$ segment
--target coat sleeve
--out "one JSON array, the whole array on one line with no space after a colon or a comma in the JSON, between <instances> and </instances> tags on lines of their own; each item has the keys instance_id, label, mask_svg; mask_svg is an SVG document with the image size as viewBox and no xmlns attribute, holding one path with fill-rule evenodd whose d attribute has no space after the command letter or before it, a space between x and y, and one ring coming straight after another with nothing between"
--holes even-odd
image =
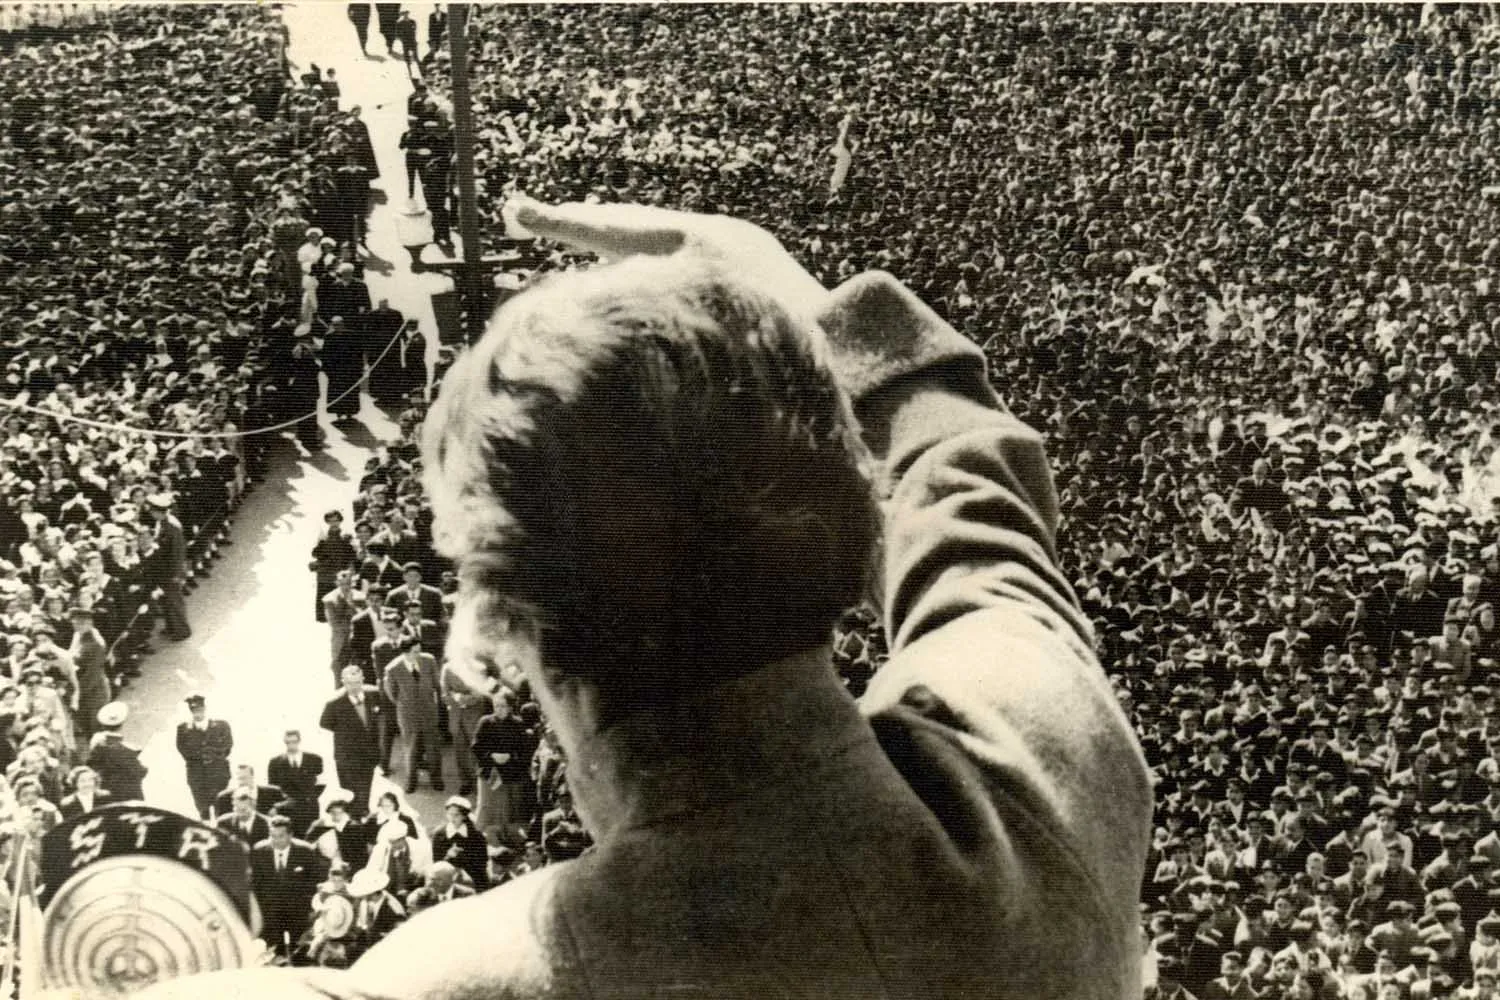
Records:
<instances>
[{"instance_id":1,"label":"coat sleeve","mask_svg":"<svg viewBox=\"0 0 1500 1000\"><path fill-rule=\"evenodd\" d=\"M320 716L319 727L328 731L334 731L337 726L336 702L332 700L326 702Z\"/></svg>"},{"instance_id":2,"label":"coat sleeve","mask_svg":"<svg viewBox=\"0 0 1500 1000\"><path fill-rule=\"evenodd\" d=\"M872 271L839 287L821 323L829 335L834 370L852 397L865 439L877 462L885 516L880 592L892 659L875 677L860 705L879 733L893 729L920 734L914 744L931 750L921 761L891 759L899 767L921 768L934 759L951 760L962 784L981 780L1000 828L1043 829L1069 852L1104 897L1124 894L1132 921L1149 839L1152 799L1143 754L1094 654L1092 630L1055 558L1058 500L1041 436L1008 413L989 384L982 352L889 275Z\"/></svg>"}]
</instances>

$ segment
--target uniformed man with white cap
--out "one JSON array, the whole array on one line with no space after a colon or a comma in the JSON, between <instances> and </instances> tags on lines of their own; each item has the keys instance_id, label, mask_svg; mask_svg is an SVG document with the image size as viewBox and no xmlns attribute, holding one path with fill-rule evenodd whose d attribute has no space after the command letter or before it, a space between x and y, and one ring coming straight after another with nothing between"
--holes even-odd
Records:
<instances>
[{"instance_id":1,"label":"uniformed man with white cap","mask_svg":"<svg viewBox=\"0 0 1500 1000\"><path fill-rule=\"evenodd\" d=\"M86 763L98 773L101 786L108 791L116 802L143 801L142 782L149 770L139 761L140 750L125 743L120 728L128 718L129 708L124 702L115 701L104 706L97 714L98 729Z\"/></svg>"},{"instance_id":2,"label":"uniformed man with white cap","mask_svg":"<svg viewBox=\"0 0 1500 1000\"><path fill-rule=\"evenodd\" d=\"M183 641L191 636L192 631L188 622L183 590L187 572L187 545L183 525L172 512L173 497L165 492L149 495L147 501L156 526L156 540L160 555L158 564L162 569L159 584L161 591L160 606L164 621L165 634L173 641Z\"/></svg>"}]
</instances>

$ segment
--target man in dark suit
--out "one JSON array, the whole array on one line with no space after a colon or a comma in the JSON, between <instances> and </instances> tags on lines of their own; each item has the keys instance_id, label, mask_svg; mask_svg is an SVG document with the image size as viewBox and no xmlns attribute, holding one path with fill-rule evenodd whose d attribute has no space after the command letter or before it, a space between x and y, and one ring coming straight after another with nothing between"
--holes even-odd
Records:
<instances>
[{"instance_id":1,"label":"man in dark suit","mask_svg":"<svg viewBox=\"0 0 1500 1000\"><path fill-rule=\"evenodd\" d=\"M557 791L557 807L542 816L540 824L540 840L549 862L566 861L580 856L592 843L592 839L573 806L572 796L566 785L562 785Z\"/></svg>"},{"instance_id":2,"label":"man in dark suit","mask_svg":"<svg viewBox=\"0 0 1500 1000\"><path fill-rule=\"evenodd\" d=\"M417 26L409 11L402 10L395 25L396 40L401 44L403 61L410 77L413 63L420 60L417 37Z\"/></svg>"},{"instance_id":3,"label":"man in dark suit","mask_svg":"<svg viewBox=\"0 0 1500 1000\"><path fill-rule=\"evenodd\" d=\"M403 578L401 567L390 557L390 542L384 538L374 538L366 547L367 558L359 569L359 575L370 585L379 585L387 590L401 585Z\"/></svg>"},{"instance_id":4,"label":"man in dark suit","mask_svg":"<svg viewBox=\"0 0 1500 1000\"><path fill-rule=\"evenodd\" d=\"M416 639L422 652L437 659L443 657L446 635L446 629L437 620L425 617L419 604L408 603L403 610L399 633L404 636L410 636Z\"/></svg>"},{"instance_id":5,"label":"man in dark suit","mask_svg":"<svg viewBox=\"0 0 1500 1000\"><path fill-rule=\"evenodd\" d=\"M225 813L220 815L214 824L220 831L238 837L250 847L269 837L269 817L256 810L254 793L250 788L238 787L229 794L233 806Z\"/></svg>"},{"instance_id":6,"label":"man in dark suit","mask_svg":"<svg viewBox=\"0 0 1500 1000\"><path fill-rule=\"evenodd\" d=\"M340 667L340 678L343 666L354 665L360 668L366 679L365 683L377 683L371 661L371 646L381 633L378 624L385 609L384 600L387 588L381 585L370 583L365 590L365 607L351 618L349 629L349 637L344 649L344 659Z\"/></svg>"},{"instance_id":7,"label":"man in dark suit","mask_svg":"<svg viewBox=\"0 0 1500 1000\"><path fill-rule=\"evenodd\" d=\"M1411 639L1422 641L1442 633L1447 604L1430 586L1431 577L1428 569L1422 566L1416 566L1408 572L1406 588L1398 593L1393 601L1390 616L1391 634L1390 638L1391 648L1395 646L1396 638L1402 632L1408 633Z\"/></svg>"},{"instance_id":8,"label":"man in dark suit","mask_svg":"<svg viewBox=\"0 0 1500 1000\"><path fill-rule=\"evenodd\" d=\"M193 693L186 700L192 719L177 725L176 746L185 763L187 783L201 819L211 819L216 796L230 783L230 770L228 759L233 747L233 735L228 721L207 718L205 696Z\"/></svg>"},{"instance_id":9,"label":"man in dark suit","mask_svg":"<svg viewBox=\"0 0 1500 1000\"><path fill-rule=\"evenodd\" d=\"M125 743L120 728L128 717L129 709L122 701L106 704L95 716L102 732L96 733L86 763L98 773L101 786L110 792L115 802L143 801L142 783L149 770L139 761L140 750Z\"/></svg>"},{"instance_id":10,"label":"man in dark suit","mask_svg":"<svg viewBox=\"0 0 1500 1000\"><path fill-rule=\"evenodd\" d=\"M215 815L221 815L231 810L234 795L240 788L250 792L257 812L268 815L279 807L287 799L282 789L273 785L263 785L258 783L253 764L241 763L235 766L233 782L216 796L214 802Z\"/></svg>"},{"instance_id":11,"label":"man in dark suit","mask_svg":"<svg viewBox=\"0 0 1500 1000\"><path fill-rule=\"evenodd\" d=\"M251 882L262 916L262 938L278 955L288 955L310 922L312 899L323 876L323 861L311 844L293 838L291 820L285 816L274 816L269 821L267 838L253 846L251 853Z\"/></svg>"},{"instance_id":12,"label":"man in dark suit","mask_svg":"<svg viewBox=\"0 0 1500 1000\"><path fill-rule=\"evenodd\" d=\"M407 606L414 604L419 605L421 618L435 622L442 620L444 612L443 595L439 589L423 582L423 571L421 563L416 561L409 561L402 566L403 581L401 586L390 591L386 598L387 605L404 611Z\"/></svg>"},{"instance_id":13,"label":"man in dark suit","mask_svg":"<svg viewBox=\"0 0 1500 1000\"><path fill-rule=\"evenodd\" d=\"M397 36L397 25L402 7L401 3L375 3L378 30L387 45L389 55L394 53L394 47Z\"/></svg>"},{"instance_id":14,"label":"man in dark suit","mask_svg":"<svg viewBox=\"0 0 1500 1000\"><path fill-rule=\"evenodd\" d=\"M160 607L164 622L165 633L171 641L182 641L191 636L183 593L187 571L187 544L182 524L171 511L173 500L168 494L154 494L146 498L155 522L157 550L153 556L153 564L159 571L157 583L161 590Z\"/></svg>"},{"instance_id":15,"label":"man in dark suit","mask_svg":"<svg viewBox=\"0 0 1500 1000\"><path fill-rule=\"evenodd\" d=\"M370 646L369 662L373 671L373 680L369 671L365 673L366 682L383 686L386 668L400 653L399 639L402 633L402 614L394 609L386 608L376 623L376 637Z\"/></svg>"},{"instance_id":16,"label":"man in dark suit","mask_svg":"<svg viewBox=\"0 0 1500 1000\"><path fill-rule=\"evenodd\" d=\"M361 817L368 809L369 792L375 768L383 763L387 754L387 719L394 716L394 708L379 688L365 683L360 667L349 666L342 672L343 690L324 705L319 725L333 734L335 764L341 785L354 795L351 813Z\"/></svg>"},{"instance_id":17,"label":"man in dark suit","mask_svg":"<svg viewBox=\"0 0 1500 1000\"><path fill-rule=\"evenodd\" d=\"M1202 994L1204 1000L1257 1000L1259 995L1249 981L1245 973L1243 954L1237 951L1227 951L1220 958L1220 976L1210 981Z\"/></svg>"},{"instance_id":18,"label":"man in dark suit","mask_svg":"<svg viewBox=\"0 0 1500 1000\"><path fill-rule=\"evenodd\" d=\"M267 766L268 780L286 796L279 810L292 820L292 830L307 831L319 814L318 799L323 783L321 779L325 763L320 755L302 750L300 730L288 729L283 736L285 752L270 759Z\"/></svg>"}]
</instances>

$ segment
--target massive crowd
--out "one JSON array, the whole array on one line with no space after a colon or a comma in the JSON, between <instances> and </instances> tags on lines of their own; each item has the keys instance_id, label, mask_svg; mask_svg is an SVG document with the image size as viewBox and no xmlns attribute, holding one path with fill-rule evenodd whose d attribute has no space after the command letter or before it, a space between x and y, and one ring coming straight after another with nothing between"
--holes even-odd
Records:
<instances>
[{"instance_id":1,"label":"massive crowd","mask_svg":"<svg viewBox=\"0 0 1500 1000\"><path fill-rule=\"evenodd\" d=\"M192 634L182 593L210 569L233 512L260 472L265 435L241 436L303 414L285 369L297 341L315 333L302 314L318 299L297 256L312 223L325 224L343 240L322 247L334 259L358 238L339 194L340 174L363 157L358 131L322 86L296 85L285 62L285 26L269 8L206 6L178 8L125 6L21 24L0 34L0 310L3 319L0 464L0 852L6 887L0 933L9 933L12 892L36 881L37 838L57 824L106 801L140 799L144 769L119 732L128 709L117 697L139 669L159 620L169 642Z\"/></svg>"},{"instance_id":2,"label":"massive crowd","mask_svg":"<svg viewBox=\"0 0 1500 1000\"><path fill-rule=\"evenodd\" d=\"M829 285L873 266L892 270L986 349L1000 393L1049 439L1066 519L1058 554L1097 626L1098 648L1157 778L1159 832L1140 895L1150 997L1494 997L1500 965L1500 430L1499 204L1490 155L1500 123L1500 28L1485 7L754 6L478 8L472 14L482 205L514 188L540 198L644 201L750 217L769 227ZM330 624L329 671L343 689L325 707L342 791L311 796L295 774L204 809L255 831L257 811L289 816L265 832L274 871L285 835L307 836L329 881L304 887L313 909L285 917L304 936L301 959L339 965L406 912L588 849L554 744L519 671L444 660L451 577L432 551L416 446L424 405L410 396L399 439L370 460L346 532L336 511L312 554L314 612ZM227 178L233 197L188 192L166 213L147 188L115 193L118 177L175 168L184 146L144 139L89 186L45 202L48 185L19 182L0 214L9 245L43 247L75 275L57 308L80 310L84 326L42 318L11 370L49 406L147 406L135 383L185 385L186 409L146 411L185 430L274 419L254 358L313 355L297 334L329 332L328 283L357 281L359 224L339 195L365 155L356 130L331 113L326 79L290 90L240 64L221 94L250 93L206 116L207 178ZM183 59L141 118L52 130L68 113L44 82L60 60L20 59L0 155L32 169L21 148L109 156L114 130L141 130L209 74L169 28L148 40ZM197 265L241 280L88 305L107 275L87 262L160 230L164 260L188 238L224 239L158 282L189 282ZM78 330L92 322L142 350L131 389L82 384ZM34 523L69 525L51 470L10 487L19 540L50 562ZM835 641L837 664L856 693L884 656L869 609L854 611ZM111 315L188 296L195 319L159 344ZM457 779L445 826L423 832L401 800L425 772L433 788ZM421 65L437 103L413 96L413 132L440 135L447 51L430 45ZM242 374L252 388L240 405L222 382L147 368L153 356L202 358ZM6 310L54 308L22 254L5 251ZM86 242L101 213L104 197L139 223L115 241ZM305 160L308 129L340 132L332 175ZM163 450L126 455L149 481L134 504L166 490ZM252 32L253 15L201 12L199 29ZM107 111L117 63L88 63ZM419 168L429 209L445 193ZM87 41L63 43L70 58L91 59ZM23 641L16 674L37 657ZM157 331L177 308L135 329Z\"/></svg>"},{"instance_id":3,"label":"massive crowd","mask_svg":"<svg viewBox=\"0 0 1500 1000\"><path fill-rule=\"evenodd\" d=\"M1067 522L1058 551L1097 627L1099 652L1140 735L1158 785L1159 831L1141 897L1151 996L1342 997L1493 996L1500 962L1500 788L1496 602L1500 595L1500 431L1497 427L1497 197L1491 152L1500 118L1500 30L1488 9L1461 7L966 7L779 5L752 8L486 9L474 17L481 171L490 204L512 187L544 199L632 200L748 216L769 227L830 285L871 266L893 270L988 351L995 383L1017 413L1048 434ZM868 613L856 613L836 641L840 665L856 691L883 655ZM443 79L446 54L428 56L428 77Z\"/></svg>"}]
</instances>

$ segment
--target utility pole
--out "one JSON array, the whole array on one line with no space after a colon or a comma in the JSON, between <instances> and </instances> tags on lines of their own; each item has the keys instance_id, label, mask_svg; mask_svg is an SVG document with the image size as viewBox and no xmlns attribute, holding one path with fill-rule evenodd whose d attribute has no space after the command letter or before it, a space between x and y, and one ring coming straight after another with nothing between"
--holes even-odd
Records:
<instances>
[{"instance_id":1,"label":"utility pole","mask_svg":"<svg viewBox=\"0 0 1500 1000\"><path fill-rule=\"evenodd\" d=\"M472 103L467 48L467 25L469 3L449 3L448 29L452 70L453 115L458 195L459 234L462 242L462 263L458 270L457 289L466 314L467 340L471 344L479 339L488 318L483 311L487 298L483 284L488 268L481 263L482 252L475 179Z\"/></svg>"}]
</instances>

